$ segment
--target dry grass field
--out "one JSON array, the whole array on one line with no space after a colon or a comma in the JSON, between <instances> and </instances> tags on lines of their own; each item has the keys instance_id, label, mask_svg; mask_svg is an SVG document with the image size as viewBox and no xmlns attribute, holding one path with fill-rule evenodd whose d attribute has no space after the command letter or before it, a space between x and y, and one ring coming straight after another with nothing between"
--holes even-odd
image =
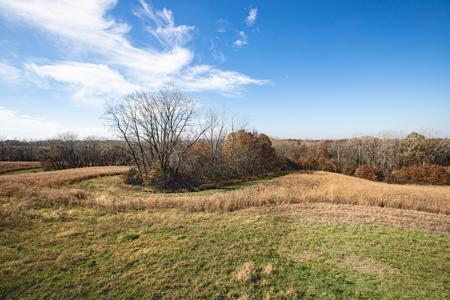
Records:
<instances>
[{"instance_id":1,"label":"dry grass field","mask_svg":"<svg viewBox=\"0 0 450 300\"><path fill-rule=\"evenodd\" d=\"M155 194L137 191L120 183L120 178L104 178L74 186L91 192L90 199L84 203L90 207L125 210L130 209L161 208L180 208L190 211L231 211L244 208L297 203L321 203L350 204L381 207L385 207L450 214L450 186L397 185L375 182L335 173L319 172L311 173L295 173L265 181L260 184L254 184L235 189L210 192L170 194Z\"/></svg>"},{"instance_id":2,"label":"dry grass field","mask_svg":"<svg viewBox=\"0 0 450 300\"><path fill-rule=\"evenodd\" d=\"M0 176L0 195L22 195L26 192L31 190L34 191L76 182L79 181L104 176L109 176L113 175L124 174L128 171L129 167L115 166L111 167L96 167L73 169L62 170L28 174L8 175Z\"/></svg>"},{"instance_id":3,"label":"dry grass field","mask_svg":"<svg viewBox=\"0 0 450 300\"><path fill-rule=\"evenodd\" d=\"M327 172L298 173L203 192L158 194L151 191L125 185L121 177L128 167L78 169L31 174L0 176L0 298L140 298L163 299L205 298L238 299L296 299L389 298L450 299L450 187L383 184Z\"/></svg>"},{"instance_id":4,"label":"dry grass field","mask_svg":"<svg viewBox=\"0 0 450 300\"><path fill-rule=\"evenodd\" d=\"M24 170L39 168L41 167L41 163L40 162L36 162L10 161L0 161L0 174L8 173L13 171Z\"/></svg>"}]
</instances>

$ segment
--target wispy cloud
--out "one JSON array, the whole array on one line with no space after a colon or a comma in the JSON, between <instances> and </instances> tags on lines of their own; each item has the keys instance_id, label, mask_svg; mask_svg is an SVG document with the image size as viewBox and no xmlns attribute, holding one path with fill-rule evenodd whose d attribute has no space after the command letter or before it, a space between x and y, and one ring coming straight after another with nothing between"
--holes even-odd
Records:
<instances>
[{"instance_id":1,"label":"wispy cloud","mask_svg":"<svg viewBox=\"0 0 450 300\"><path fill-rule=\"evenodd\" d=\"M225 33L228 29L230 26L230 22L226 20L222 19L219 19L216 23L217 26L216 31L220 33Z\"/></svg>"},{"instance_id":2,"label":"wispy cloud","mask_svg":"<svg viewBox=\"0 0 450 300\"><path fill-rule=\"evenodd\" d=\"M0 62L0 80L2 80L8 82L17 82L21 77L21 70L13 66Z\"/></svg>"},{"instance_id":3,"label":"wispy cloud","mask_svg":"<svg viewBox=\"0 0 450 300\"><path fill-rule=\"evenodd\" d=\"M248 16L246 18L246 23L249 27L253 26L256 20L257 16L257 8L252 8L254 9L250 9L249 12Z\"/></svg>"},{"instance_id":4,"label":"wispy cloud","mask_svg":"<svg viewBox=\"0 0 450 300\"><path fill-rule=\"evenodd\" d=\"M233 96L240 94L241 90L235 88L251 84L258 85L268 84L269 82L265 80L257 80L237 72L231 71L224 71L209 65L199 65L191 68L178 79L177 85L182 87L184 90L193 91L219 91L226 95Z\"/></svg>"},{"instance_id":5,"label":"wispy cloud","mask_svg":"<svg viewBox=\"0 0 450 300\"><path fill-rule=\"evenodd\" d=\"M247 34L243 31L241 31L237 34L239 35L238 39L233 42L233 43L235 46L240 48L243 47L248 44L247 40L248 38Z\"/></svg>"},{"instance_id":6,"label":"wispy cloud","mask_svg":"<svg viewBox=\"0 0 450 300\"><path fill-rule=\"evenodd\" d=\"M194 26L182 25L176 26L175 23L172 11L165 8L160 11L154 10L147 2L140 0L141 8L135 12L136 15L142 17L145 21L149 21L153 24L146 29L157 38L160 43L169 47L182 46L190 40L192 36L192 32L195 28Z\"/></svg>"},{"instance_id":7,"label":"wispy cloud","mask_svg":"<svg viewBox=\"0 0 450 300\"><path fill-rule=\"evenodd\" d=\"M226 60L226 58L224 54L214 40L211 40L209 49L211 54L215 61L219 62L220 63L224 63Z\"/></svg>"},{"instance_id":8,"label":"wispy cloud","mask_svg":"<svg viewBox=\"0 0 450 300\"><path fill-rule=\"evenodd\" d=\"M179 83L181 88L185 87L190 90L195 86L197 91L208 90L224 91L241 90L245 85L258 84L266 81L257 80L235 71L223 71L211 66L207 72L197 72L194 77L192 72L198 68L191 63L195 53L185 45L191 40L194 26L184 25L177 25L172 11L165 8L159 11L154 9L144 0L140 0L140 8L134 12L151 23L146 28L157 39L164 49L153 47L135 47L128 39L126 35L131 29L130 25L116 20L107 14L116 4L117 0L102 0L98 1L86 0L73 1L69 0L18 0L12 1L0 0L0 15L12 22L18 22L32 26L64 42L65 47L69 46L82 52L84 57L89 57L89 61L51 61L46 64L31 63L26 65L26 71L44 78L49 78L64 85L73 92L73 98L80 103L101 103L104 98L125 93L133 89L145 86L157 87L169 83ZM235 45L242 48L247 42L245 33L241 32ZM9 79L15 79L14 71L3 64L0 71L9 75ZM54 46L58 49L60 43L55 41Z\"/></svg>"},{"instance_id":9,"label":"wispy cloud","mask_svg":"<svg viewBox=\"0 0 450 300\"><path fill-rule=\"evenodd\" d=\"M49 65L44 65L40 66L35 64L27 64L26 69L42 77L47 77L59 82L67 84L69 88L75 90L73 97L78 103L93 106L97 106L102 105L104 100L114 96L128 94L140 87L127 81L123 76L106 65L74 62L62 62Z\"/></svg>"},{"instance_id":10,"label":"wispy cloud","mask_svg":"<svg viewBox=\"0 0 450 300\"><path fill-rule=\"evenodd\" d=\"M106 12L116 5L116 0L93 1L89 0L80 1L64 0L56 2L52 0L34 0L28 1L20 0L14 1L0 0L0 7L8 16L32 25L51 33L60 38L64 38L66 42L72 42L75 48L98 55L106 63L116 64L125 67L139 70L146 73L154 74L176 72L192 60L192 54L189 50L182 48L174 48L169 51L161 52L140 49L133 46L124 36L130 29L129 24L117 22L113 19L105 17Z\"/></svg>"}]
</instances>

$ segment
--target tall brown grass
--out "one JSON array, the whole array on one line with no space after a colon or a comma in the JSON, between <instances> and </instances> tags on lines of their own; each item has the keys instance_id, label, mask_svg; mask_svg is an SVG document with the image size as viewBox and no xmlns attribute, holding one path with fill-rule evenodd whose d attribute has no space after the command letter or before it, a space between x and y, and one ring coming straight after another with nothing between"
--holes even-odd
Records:
<instances>
[{"instance_id":1,"label":"tall brown grass","mask_svg":"<svg viewBox=\"0 0 450 300\"><path fill-rule=\"evenodd\" d=\"M13 171L30 169L42 167L40 162L32 161L33 162L25 161L0 161L0 174L1 174Z\"/></svg>"},{"instance_id":2,"label":"tall brown grass","mask_svg":"<svg viewBox=\"0 0 450 300\"><path fill-rule=\"evenodd\" d=\"M450 214L450 187L442 186L396 185L370 181L340 174L323 172L314 172L312 173L296 173L278 178L268 183L251 186L228 192L221 192L207 195L203 194L189 194L176 196L157 194L146 197L140 197L99 193L95 195L93 199L88 200L90 206L101 208L128 209L163 208L180 208L190 211L231 211L251 207L308 202L338 203L407 209L437 213Z\"/></svg>"},{"instance_id":3,"label":"tall brown grass","mask_svg":"<svg viewBox=\"0 0 450 300\"><path fill-rule=\"evenodd\" d=\"M28 174L8 175L0 176L0 196L20 196L26 193L34 192L42 190L46 188L59 186L102 176L107 176L124 174L128 171L129 167L123 166L113 166L111 167L95 167L71 169Z\"/></svg>"},{"instance_id":4,"label":"tall brown grass","mask_svg":"<svg viewBox=\"0 0 450 300\"><path fill-rule=\"evenodd\" d=\"M28 174L12 176L3 176L0 181L0 195L9 195L4 186L30 185L35 187L18 196L17 190L9 190L10 195L32 200L27 202L33 206L73 205L108 210L119 210L165 208L178 208L189 211L232 211L245 208L296 203L338 203L416 210L450 215L450 186L396 185L370 181L340 174L324 172L303 173L299 172L277 178L270 182L249 186L233 191L211 193L159 194L150 195L135 189L122 191L116 186L104 186L100 189L89 192L73 187L60 187L64 184L99 176L122 174L127 171L128 167L100 167L50 172L39 174Z\"/></svg>"}]
</instances>

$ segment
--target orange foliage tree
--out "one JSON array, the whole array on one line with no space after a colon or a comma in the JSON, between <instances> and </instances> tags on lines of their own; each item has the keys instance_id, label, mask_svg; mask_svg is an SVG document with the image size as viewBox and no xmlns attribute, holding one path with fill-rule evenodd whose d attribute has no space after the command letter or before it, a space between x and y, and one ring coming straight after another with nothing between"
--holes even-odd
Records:
<instances>
[{"instance_id":1,"label":"orange foliage tree","mask_svg":"<svg viewBox=\"0 0 450 300\"><path fill-rule=\"evenodd\" d=\"M355 171L355 175L358 177L370 180L383 180L383 174L382 170L375 168L365 164L366 165L362 165Z\"/></svg>"},{"instance_id":2,"label":"orange foliage tree","mask_svg":"<svg viewBox=\"0 0 450 300\"><path fill-rule=\"evenodd\" d=\"M450 169L442 166L434 165L424 165L422 166L418 166L404 167L398 170L394 170L391 174L388 179L390 182L397 183L423 184L446 185L450 184Z\"/></svg>"},{"instance_id":3,"label":"orange foliage tree","mask_svg":"<svg viewBox=\"0 0 450 300\"><path fill-rule=\"evenodd\" d=\"M279 160L272 145L270 138L264 134L258 134L255 132L250 132L243 130L239 130L239 131L228 134L224 146L224 151L228 166L235 177L258 175L266 173L275 170L277 167Z\"/></svg>"}]
</instances>

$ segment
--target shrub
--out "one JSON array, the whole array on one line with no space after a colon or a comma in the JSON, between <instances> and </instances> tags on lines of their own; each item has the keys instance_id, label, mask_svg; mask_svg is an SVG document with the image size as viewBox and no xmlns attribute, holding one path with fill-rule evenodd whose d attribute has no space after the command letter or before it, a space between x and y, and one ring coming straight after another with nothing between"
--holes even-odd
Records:
<instances>
[{"instance_id":1,"label":"shrub","mask_svg":"<svg viewBox=\"0 0 450 300\"><path fill-rule=\"evenodd\" d=\"M416 184L425 184L446 185L450 185L450 174L449 170L445 167L440 166L436 165L424 165L422 166L418 166L404 167L398 170L394 170L390 175L388 179L389 182L407 184L405 183Z\"/></svg>"},{"instance_id":2,"label":"shrub","mask_svg":"<svg viewBox=\"0 0 450 300\"><path fill-rule=\"evenodd\" d=\"M349 162L345 162L342 167L342 173L348 175L354 175L358 166L356 164Z\"/></svg>"},{"instance_id":3,"label":"shrub","mask_svg":"<svg viewBox=\"0 0 450 300\"><path fill-rule=\"evenodd\" d=\"M365 179L379 181L383 180L383 174L382 170L375 168L372 167L368 165L361 165L360 167L356 169L355 174L358 177Z\"/></svg>"},{"instance_id":4,"label":"shrub","mask_svg":"<svg viewBox=\"0 0 450 300\"><path fill-rule=\"evenodd\" d=\"M146 186L150 186L159 189L163 189L166 182L164 178L162 170L159 164L155 163L147 173L143 177L143 184Z\"/></svg>"},{"instance_id":5,"label":"shrub","mask_svg":"<svg viewBox=\"0 0 450 300\"><path fill-rule=\"evenodd\" d=\"M336 171L336 166L334 162L332 160L324 158L320 158L319 161L319 169L323 171L334 172Z\"/></svg>"},{"instance_id":6,"label":"shrub","mask_svg":"<svg viewBox=\"0 0 450 300\"><path fill-rule=\"evenodd\" d=\"M319 166L318 160L311 156L308 156L304 158L299 160L298 163L300 169L307 170L317 170Z\"/></svg>"},{"instance_id":7,"label":"shrub","mask_svg":"<svg viewBox=\"0 0 450 300\"><path fill-rule=\"evenodd\" d=\"M136 168L130 168L127 174L126 175L125 182L126 184L135 185L143 185L143 179L142 177Z\"/></svg>"},{"instance_id":8,"label":"shrub","mask_svg":"<svg viewBox=\"0 0 450 300\"><path fill-rule=\"evenodd\" d=\"M286 171L291 171L296 170L298 169L298 165L296 163L291 160L287 158L284 158L281 162L281 170Z\"/></svg>"}]
</instances>

